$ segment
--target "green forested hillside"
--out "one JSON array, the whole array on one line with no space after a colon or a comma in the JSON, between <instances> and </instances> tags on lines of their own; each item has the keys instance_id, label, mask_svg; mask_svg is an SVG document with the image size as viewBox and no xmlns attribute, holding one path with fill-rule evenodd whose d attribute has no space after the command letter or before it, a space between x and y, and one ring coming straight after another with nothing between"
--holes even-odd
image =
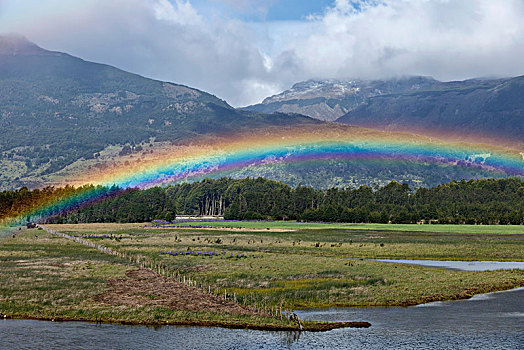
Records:
<instances>
[{"instance_id":1,"label":"green forested hillside","mask_svg":"<svg viewBox=\"0 0 524 350\"><path fill-rule=\"evenodd\" d=\"M0 173L15 173L9 178L0 178L0 182L12 182L11 188L24 184L22 178L51 174L80 159L90 159L98 156L99 152L111 145L136 145L154 140L176 142L204 134L208 136L257 127L309 123L314 121L302 116L266 115L260 113L235 110L224 101L204 92L184 86L145 78L110 66L89 62L63 53L47 51L21 37L0 36L0 141Z\"/></svg>"}]
</instances>

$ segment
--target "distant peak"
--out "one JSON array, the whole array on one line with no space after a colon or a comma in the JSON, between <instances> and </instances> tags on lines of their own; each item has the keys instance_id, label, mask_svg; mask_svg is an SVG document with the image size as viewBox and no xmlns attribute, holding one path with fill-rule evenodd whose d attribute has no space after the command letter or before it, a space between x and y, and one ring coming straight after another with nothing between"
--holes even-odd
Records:
<instances>
[{"instance_id":1,"label":"distant peak","mask_svg":"<svg viewBox=\"0 0 524 350\"><path fill-rule=\"evenodd\" d=\"M42 54L48 52L41 48L23 36L18 34L6 34L4 35L0 35L0 55L29 55Z\"/></svg>"}]
</instances>

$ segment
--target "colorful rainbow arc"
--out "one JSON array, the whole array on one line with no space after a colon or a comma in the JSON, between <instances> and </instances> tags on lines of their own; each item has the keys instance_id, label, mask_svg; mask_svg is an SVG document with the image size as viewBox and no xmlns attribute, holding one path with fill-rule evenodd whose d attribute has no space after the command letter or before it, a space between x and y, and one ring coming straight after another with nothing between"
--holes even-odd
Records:
<instances>
[{"instance_id":1,"label":"colorful rainbow arc","mask_svg":"<svg viewBox=\"0 0 524 350\"><path fill-rule=\"evenodd\" d=\"M249 166L278 162L295 162L334 159L370 159L409 160L422 162L453 163L458 165L477 166L488 170L499 171L518 176L524 175L524 163L519 155L456 146L413 143L389 142L362 142L302 140L298 143L291 143L279 140L273 144L267 142L260 144L246 142L236 143L227 147L220 147L201 151L195 150L193 155L184 157L165 155L132 171L125 167L115 169L97 178L90 175L91 183L100 184L106 186L116 184L122 187L138 187L143 188L185 180L208 174L233 170Z\"/></svg>"},{"instance_id":2,"label":"colorful rainbow arc","mask_svg":"<svg viewBox=\"0 0 524 350\"><path fill-rule=\"evenodd\" d=\"M238 169L248 166L279 162L298 162L330 159L377 160L408 160L419 162L452 163L458 166L477 166L492 171L501 171L509 175L524 176L524 161L518 152L505 150L490 146L477 146L424 141L402 140L399 136L369 140L364 137L354 137L350 139L343 135L325 136L303 132L299 136L286 137L279 134L242 137L234 138L230 141L220 141L190 148L181 154L179 149L167 149L155 155L155 158L142 160L140 167L120 166L99 174L89 173L80 182L106 186L117 186L121 188L139 187L145 188L188 180L210 174ZM10 221L9 224L18 224L35 217L45 217L110 195L116 190L96 187L81 193L32 210Z\"/></svg>"}]
</instances>

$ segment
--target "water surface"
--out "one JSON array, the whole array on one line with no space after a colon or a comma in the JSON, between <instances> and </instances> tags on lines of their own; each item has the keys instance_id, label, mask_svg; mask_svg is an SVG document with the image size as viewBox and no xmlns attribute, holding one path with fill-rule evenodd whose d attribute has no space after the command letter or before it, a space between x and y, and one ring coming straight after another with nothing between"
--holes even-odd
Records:
<instances>
[{"instance_id":1,"label":"water surface","mask_svg":"<svg viewBox=\"0 0 524 350\"><path fill-rule=\"evenodd\" d=\"M520 349L524 348L524 287L510 291L480 295L468 300L431 303L413 307L324 309L320 310L306 310L298 312L303 319L334 321L361 320L372 322L372 327L365 329L340 329L322 333L267 332L246 330L232 330L216 328L182 327L160 327L156 328L139 326L99 325L84 323L61 323L26 320L0 320L0 347L7 349L197 349Z\"/></svg>"},{"instance_id":2,"label":"water surface","mask_svg":"<svg viewBox=\"0 0 524 350\"><path fill-rule=\"evenodd\" d=\"M429 260L414 260L392 259L370 259L368 260L392 263L410 264L428 267L444 268L453 270L472 271L490 271L502 269L506 270L517 269L524 269L524 262L508 261L451 261Z\"/></svg>"}]
</instances>

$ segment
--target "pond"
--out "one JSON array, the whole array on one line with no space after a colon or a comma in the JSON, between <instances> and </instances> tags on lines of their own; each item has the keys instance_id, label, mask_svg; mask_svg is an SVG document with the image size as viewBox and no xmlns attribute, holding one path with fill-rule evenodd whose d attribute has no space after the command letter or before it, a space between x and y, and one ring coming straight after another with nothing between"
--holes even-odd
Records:
<instances>
[{"instance_id":1,"label":"pond","mask_svg":"<svg viewBox=\"0 0 524 350\"><path fill-rule=\"evenodd\" d=\"M413 260L391 259L365 259L368 260L392 263L410 264L428 267L442 268L455 270L472 271L489 271L501 269L524 269L524 262L508 261L450 261L428 260Z\"/></svg>"}]
</instances>

